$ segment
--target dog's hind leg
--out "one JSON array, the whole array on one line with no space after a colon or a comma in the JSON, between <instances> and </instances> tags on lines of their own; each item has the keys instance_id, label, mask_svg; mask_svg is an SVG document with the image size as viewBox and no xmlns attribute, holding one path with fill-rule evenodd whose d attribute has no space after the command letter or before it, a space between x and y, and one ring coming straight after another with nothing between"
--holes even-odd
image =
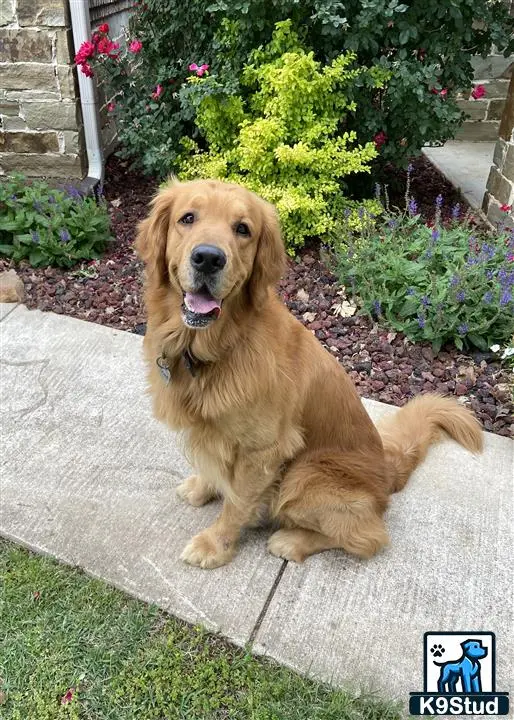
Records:
<instances>
[{"instance_id":1,"label":"dog's hind leg","mask_svg":"<svg viewBox=\"0 0 514 720\"><path fill-rule=\"evenodd\" d=\"M271 553L299 563L311 554L338 547L363 558L369 558L389 543L389 539L382 516L387 504L386 493L372 493L373 485L365 481L361 482L361 473L368 471L373 475L373 470L362 464L362 457L351 453L341 454L317 453L299 460L291 466L281 483L278 495L272 507L272 513L285 528L276 532L270 539L268 546Z\"/></svg>"}]
</instances>

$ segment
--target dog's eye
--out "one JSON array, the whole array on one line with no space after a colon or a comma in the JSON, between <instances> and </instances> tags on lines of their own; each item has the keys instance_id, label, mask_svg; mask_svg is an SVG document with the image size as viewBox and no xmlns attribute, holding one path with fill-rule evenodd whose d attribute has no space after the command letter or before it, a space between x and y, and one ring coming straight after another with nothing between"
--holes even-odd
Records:
<instances>
[{"instance_id":1,"label":"dog's eye","mask_svg":"<svg viewBox=\"0 0 514 720\"><path fill-rule=\"evenodd\" d=\"M236 233L244 236L248 236L250 235L250 231L248 225L245 223L239 223L236 228Z\"/></svg>"},{"instance_id":2,"label":"dog's eye","mask_svg":"<svg viewBox=\"0 0 514 720\"><path fill-rule=\"evenodd\" d=\"M182 216L179 221L182 224L191 224L194 222L195 218L193 213L189 212Z\"/></svg>"}]
</instances>

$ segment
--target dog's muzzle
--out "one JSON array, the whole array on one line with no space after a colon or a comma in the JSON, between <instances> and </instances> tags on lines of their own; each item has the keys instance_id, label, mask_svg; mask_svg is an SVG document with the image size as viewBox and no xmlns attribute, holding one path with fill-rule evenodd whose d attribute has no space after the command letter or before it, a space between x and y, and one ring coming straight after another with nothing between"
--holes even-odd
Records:
<instances>
[{"instance_id":1,"label":"dog's muzzle","mask_svg":"<svg viewBox=\"0 0 514 720\"><path fill-rule=\"evenodd\" d=\"M193 285L197 290L185 292L182 313L184 323L189 327L196 329L204 328L220 316L222 300L216 298L216 289L222 271L226 264L227 260L225 253L218 247L211 245L199 245L194 248L191 254L190 261L192 271Z\"/></svg>"}]
</instances>

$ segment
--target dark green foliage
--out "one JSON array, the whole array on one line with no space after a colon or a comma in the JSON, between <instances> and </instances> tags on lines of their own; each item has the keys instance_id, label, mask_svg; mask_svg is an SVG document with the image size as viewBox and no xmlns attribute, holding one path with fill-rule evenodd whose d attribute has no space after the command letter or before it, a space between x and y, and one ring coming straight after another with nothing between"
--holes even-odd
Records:
<instances>
[{"instance_id":1,"label":"dark green foliage","mask_svg":"<svg viewBox=\"0 0 514 720\"><path fill-rule=\"evenodd\" d=\"M26 260L34 267L50 265L69 267L82 260L98 258L110 239L110 224L108 212L103 201L81 195L79 191L70 186L63 189L55 189L42 181L28 182L23 176L17 176L0 181L0 256L5 256L15 261Z\"/></svg>"}]
</instances>

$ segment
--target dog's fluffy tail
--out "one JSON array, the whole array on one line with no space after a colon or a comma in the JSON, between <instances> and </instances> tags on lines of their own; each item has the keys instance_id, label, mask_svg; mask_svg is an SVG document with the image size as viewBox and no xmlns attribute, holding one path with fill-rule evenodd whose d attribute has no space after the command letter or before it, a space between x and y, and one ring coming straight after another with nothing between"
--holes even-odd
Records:
<instances>
[{"instance_id":1,"label":"dog's fluffy tail","mask_svg":"<svg viewBox=\"0 0 514 720\"><path fill-rule=\"evenodd\" d=\"M471 412L452 398L446 398L434 393L416 397L397 412L394 416L379 423L378 428L382 438L387 462L390 468L392 481L391 492L397 492L404 487L413 471L425 458L428 448L439 440L443 431L465 448L473 453L480 453L483 448L483 433L477 420Z\"/></svg>"}]
</instances>

